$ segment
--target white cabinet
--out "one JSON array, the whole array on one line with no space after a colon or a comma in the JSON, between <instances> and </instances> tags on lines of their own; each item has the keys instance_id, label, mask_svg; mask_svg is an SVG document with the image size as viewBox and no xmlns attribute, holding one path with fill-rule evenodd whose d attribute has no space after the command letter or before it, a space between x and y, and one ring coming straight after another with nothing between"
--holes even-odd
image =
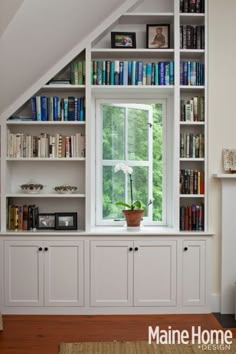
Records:
<instances>
[{"instance_id":1,"label":"white cabinet","mask_svg":"<svg viewBox=\"0 0 236 354\"><path fill-rule=\"evenodd\" d=\"M198 241L190 240L184 240L182 244L182 275L183 279L182 294L182 306L202 306L206 304L206 286L207 288L206 279L206 241L196 240Z\"/></svg>"},{"instance_id":2,"label":"white cabinet","mask_svg":"<svg viewBox=\"0 0 236 354\"><path fill-rule=\"evenodd\" d=\"M91 306L172 306L176 304L176 241L168 240L166 241L91 241Z\"/></svg>"},{"instance_id":3,"label":"white cabinet","mask_svg":"<svg viewBox=\"0 0 236 354\"><path fill-rule=\"evenodd\" d=\"M4 241L4 270L5 306L83 306L83 241L75 241L71 242L63 241Z\"/></svg>"}]
</instances>

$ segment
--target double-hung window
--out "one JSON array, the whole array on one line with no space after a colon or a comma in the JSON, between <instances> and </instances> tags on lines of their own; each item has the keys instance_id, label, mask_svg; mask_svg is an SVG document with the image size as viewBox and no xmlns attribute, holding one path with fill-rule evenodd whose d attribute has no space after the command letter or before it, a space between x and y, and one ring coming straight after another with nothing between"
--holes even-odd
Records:
<instances>
[{"instance_id":1,"label":"double-hung window","mask_svg":"<svg viewBox=\"0 0 236 354\"><path fill-rule=\"evenodd\" d=\"M134 200L141 200L145 210L143 222L149 224L166 224L166 145L167 141L166 136L166 100L130 100L98 99L96 102L96 174L95 178L96 184L96 225L115 225L124 224L124 218L122 212L122 207L116 205L116 201L123 201L130 202L130 189L129 178L121 171L115 172L115 167L117 163L124 163L133 168L133 192Z\"/></svg>"}]
</instances>

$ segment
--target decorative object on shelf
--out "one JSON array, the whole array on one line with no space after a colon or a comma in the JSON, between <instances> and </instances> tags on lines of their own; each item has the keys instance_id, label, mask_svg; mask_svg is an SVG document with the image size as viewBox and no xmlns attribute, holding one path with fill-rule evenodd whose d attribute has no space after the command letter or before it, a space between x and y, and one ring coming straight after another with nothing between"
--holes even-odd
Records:
<instances>
[{"instance_id":1,"label":"decorative object on shelf","mask_svg":"<svg viewBox=\"0 0 236 354\"><path fill-rule=\"evenodd\" d=\"M223 149L223 164L224 170L225 172L236 173L236 149Z\"/></svg>"},{"instance_id":2,"label":"decorative object on shelf","mask_svg":"<svg viewBox=\"0 0 236 354\"><path fill-rule=\"evenodd\" d=\"M134 32L111 32L111 46L112 48L125 49L129 49L136 48L136 33Z\"/></svg>"},{"instance_id":3,"label":"decorative object on shelf","mask_svg":"<svg viewBox=\"0 0 236 354\"><path fill-rule=\"evenodd\" d=\"M152 49L165 49L170 47L170 25L168 24L147 24L146 39L147 37L147 48Z\"/></svg>"},{"instance_id":4,"label":"decorative object on shelf","mask_svg":"<svg viewBox=\"0 0 236 354\"><path fill-rule=\"evenodd\" d=\"M54 187L54 189L57 193L64 194L70 194L74 193L77 189L77 187L76 186L72 186L67 184L65 184L58 186Z\"/></svg>"},{"instance_id":5,"label":"decorative object on shelf","mask_svg":"<svg viewBox=\"0 0 236 354\"><path fill-rule=\"evenodd\" d=\"M38 229L55 229L55 213L40 213L42 214L38 214Z\"/></svg>"},{"instance_id":6,"label":"decorative object on shelf","mask_svg":"<svg viewBox=\"0 0 236 354\"><path fill-rule=\"evenodd\" d=\"M77 230L77 213L75 212L61 212L59 213L55 213L55 229L58 230Z\"/></svg>"},{"instance_id":7,"label":"decorative object on shelf","mask_svg":"<svg viewBox=\"0 0 236 354\"><path fill-rule=\"evenodd\" d=\"M23 191L30 194L37 193L38 193L45 187L41 184L37 183L26 183L28 184L24 184L20 185L20 186L22 190Z\"/></svg>"},{"instance_id":8,"label":"decorative object on shelf","mask_svg":"<svg viewBox=\"0 0 236 354\"><path fill-rule=\"evenodd\" d=\"M144 210L142 207L142 203L139 199L134 201L133 196L133 181L132 177L133 169L127 165L123 163L118 163L115 167L115 172L122 171L126 174L128 175L130 183L130 190L131 200L130 204L127 203L122 201L116 202L116 205L121 206L123 206L127 208L129 208L122 211L125 217L127 225L127 227L140 227L141 220L144 212Z\"/></svg>"}]
</instances>

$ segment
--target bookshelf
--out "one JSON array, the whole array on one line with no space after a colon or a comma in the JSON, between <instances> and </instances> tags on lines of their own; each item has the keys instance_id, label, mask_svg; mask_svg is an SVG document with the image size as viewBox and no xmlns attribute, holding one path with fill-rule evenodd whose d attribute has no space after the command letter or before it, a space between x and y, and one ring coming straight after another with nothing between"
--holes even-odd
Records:
<instances>
[{"instance_id":1,"label":"bookshelf","mask_svg":"<svg viewBox=\"0 0 236 354\"><path fill-rule=\"evenodd\" d=\"M94 187L93 177L95 154L92 147L95 139L95 99L112 96L124 98L128 94L133 97L167 97L171 100L173 115L172 119L174 144L172 154L173 175L171 199L173 203L171 217L168 225L177 231L207 231L207 190L206 186L207 166L207 145L205 141L207 134L207 98L206 81L207 75L206 8L203 12L181 12L180 1L169 0L163 1L146 0L130 9L101 34L56 75L49 83L44 85L33 97L46 97L48 109L53 106L53 98L57 96L61 107L69 97L83 98L85 108L82 119L78 115L72 120L56 120L47 112L46 120L7 120L2 129L3 144L2 171L1 212L2 220L7 220L8 204L36 204L42 213L57 212L78 212L78 231L88 231L95 226ZM21 134L39 137L43 133L53 136L59 134L63 136L73 136L80 133L86 140L86 155L65 157L28 156L10 156L9 151L9 143L6 138L8 134ZM90 62L99 62L104 63L109 62L142 62L142 65L166 63L170 63L173 78L164 84L159 82L139 85L130 83L124 84L97 82L98 78L93 76L94 67ZM146 24L168 24L170 28L170 41L168 49L146 49ZM136 32L136 48L128 49L111 49L111 31ZM19 186L31 180L41 183L45 186L41 193L29 195L21 192ZM77 185L77 193L65 195L56 194L53 190L54 185L65 184ZM14 115L32 118L32 99L29 99ZM188 213L193 213L193 208L201 219L197 226L191 222ZM200 186L186 188L187 183L191 184L194 178ZM2 222L1 231L7 232L7 222Z\"/></svg>"}]
</instances>

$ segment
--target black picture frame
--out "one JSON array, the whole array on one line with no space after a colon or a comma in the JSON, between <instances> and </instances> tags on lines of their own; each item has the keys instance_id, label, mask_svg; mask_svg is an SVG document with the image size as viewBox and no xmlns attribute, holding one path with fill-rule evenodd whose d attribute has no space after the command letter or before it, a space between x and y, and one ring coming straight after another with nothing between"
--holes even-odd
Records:
<instances>
[{"instance_id":1,"label":"black picture frame","mask_svg":"<svg viewBox=\"0 0 236 354\"><path fill-rule=\"evenodd\" d=\"M112 48L123 49L132 49L136 48L136 33L134 32L111 32L111 46Z\"/></svg>"},{"instance_id":2,"label":"black picture frame","mask_svg":"<svg viewBox=\"0 0 236 354\"><path fill-rule=\"evenodd\" d=\"M59 213L55 213L55 229L58 230L77 230L77 213L75 212L61 212Z\"/></svg>"},{"instance_id":3,"label":"black picture frame","mask_svg":"<svg viewBox=\"0 0 236 354\"><path fill-rule=\"evenodd\" d=\"M170 24L147 24L146 27L146 47L149 49L165 49L170 48Z\"/></svg>"},{"instance_id":4,"label":"black picture frame","mask_svg":"<svg viewBox=\"0 0 236 354\"><path fill-rule=\"evenodd\" d=\"M40 213L39 215L38 213L37 228L40 229L55 229L55 213Z\"/></svg>"}]
</instances>

